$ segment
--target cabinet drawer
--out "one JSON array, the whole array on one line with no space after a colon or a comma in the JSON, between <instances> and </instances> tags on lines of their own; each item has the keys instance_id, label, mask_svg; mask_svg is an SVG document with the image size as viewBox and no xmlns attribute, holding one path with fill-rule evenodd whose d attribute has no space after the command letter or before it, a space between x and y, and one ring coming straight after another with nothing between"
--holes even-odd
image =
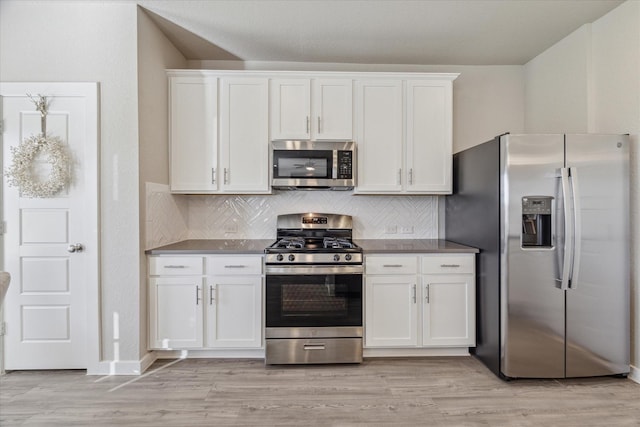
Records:
<instances>
[{"instance_id":1,"label":"cabinet drawer","mask_svg":"<svg viewBox=\"0 0 640 427\"><path fill-rule=\"evenodd\" d=\"M258 275L262 274L262 269L263 261L262 256L221 256L217 257L206 257L207 275Z\"/></svg>"},{"instance_id":2,"label":"cabinet drawer","mask_svg":"<svg viewBox=\"0 0 640 427\"><path fill-rule=\"evenodd\" d=\"M431 255L422 257L422 274L473 274L475 269L475 256L472 254L467 254L463 255Z\"/></svg>"},{"instance_id":3,"label":"cabinet drawer","mask_svg":"<svg viewBox=\"0 0 640 427\"><path fill-rule=\"evenodd\" d=\"M366 274L394 274L392 275L401 274L417 274L417 257L413 256L402 257L400 256L383 256L379 257L375 256L367 256L365 259L365 270Z\"/></svg>"},{"instance_id":4,"label":"cabinet drawer","mask_svg":"<svg viewBox=\"0 0 640 427\"><path fill-rule=\"evenodd\" d=\"M149 258L149 275L173 276L196 275L203 275L203 257L172 257L154 256Z\"/></svg>"}]
</instances>

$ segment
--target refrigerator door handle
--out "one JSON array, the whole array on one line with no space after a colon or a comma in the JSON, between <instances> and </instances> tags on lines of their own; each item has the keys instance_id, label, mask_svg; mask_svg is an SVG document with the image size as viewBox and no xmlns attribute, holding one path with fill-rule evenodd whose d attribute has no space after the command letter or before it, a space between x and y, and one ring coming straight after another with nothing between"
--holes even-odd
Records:
<instances>
[{"instance_id":1,"label":"refrigerator door handle","mask_svg":"<svg viewBox=\"0 0 640 427\"><path fill-rule=\"evenodd\" d=\"M580 191L578 175L578 171L576 167L569 168L571 180L573 203L573 250L571 264L569 287L571 289L576 289L579 282L580 259L581 253L581 214Z\"/></svg>"},{"instance_id":2,"label":"refrigerator door handle","mask_svg":"<svg viewBox=\"0 0 640 427\"><path fill-rule=\"evenodd\" d=\"M556 280L556 287L562 290L566 290L569 289L569 285L573 252L573 216L570 211L571 209L568 198L570 194L569 169L567 168L561 168L561 175L563 199L564 231L564 252L562 264L561 278Z\"/></svg>"}]
</instances>

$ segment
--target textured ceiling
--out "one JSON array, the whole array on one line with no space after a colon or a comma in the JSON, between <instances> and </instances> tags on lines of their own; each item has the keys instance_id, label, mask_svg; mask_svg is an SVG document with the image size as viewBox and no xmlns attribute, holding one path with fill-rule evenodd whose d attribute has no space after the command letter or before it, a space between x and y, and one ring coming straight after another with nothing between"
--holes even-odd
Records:
<instances>
[{"instance_id":1,"label":"textured ceiling","mask_svg":"<svg viewBox=\"0 0 640 427\"><path fill-rule=\"evenodd\" d=\"M340 0L141 0L140 4L172 42L183 52L188 60L218 60L324 62L378 64L464 65L522 65L584 24L593 22L623 2L614 0Z\"/></svg>"}]
</instances>

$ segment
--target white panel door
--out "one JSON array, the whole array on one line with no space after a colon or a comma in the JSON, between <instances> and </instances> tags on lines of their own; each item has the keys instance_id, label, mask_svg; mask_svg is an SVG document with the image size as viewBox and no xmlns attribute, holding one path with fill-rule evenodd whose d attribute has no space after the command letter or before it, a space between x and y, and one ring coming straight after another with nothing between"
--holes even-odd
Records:
<instances>
[{"instance_id":1,"label":"white panel door","mask_svg":"<svg viewBox=\"0 0 640 427\"><path fill-rule=\"evenodd\" d=\"M272 79L270 84L271 90L271 105L270 109L271 117L271 139L277 140L282 139L309 139L311 136L311 114L310 110L311 106L310 95L310 80L303 78L296 78L292 79Z\"/></svg>"},{"instance_id":2,"label":"white panel door","mask_svg":"<svg viewBox=\"0 0 640 427\"><path fill-rule=\"evenodd\" d=\"M206 347L219 348L260 348L262 344L262 276L215 276L206 278L208 292L205 330L206 336Z\"/></svg>"},{"instance_id":3,"label":"white panel door","mask_svg":"<svg viewBox=\"0 0 640 427\"><path fill-rule=\"evenodd\" d=\"M12 279L4 305L6 332L4 339L4 365L7 370L28 369L73 369L89 367L89 356L99 360L98 298L97 175L97 84L69 84L26 83L22 84L2 84L3 150L3 169L9 168L13 158L10 148L18 146L24 139L41 132L41 118L27 92L47 96L48 105L46 121L46 135L59 137L65 144L72 162L70 184L50 198L23 198L18 188L9 185L3 179L4 205L3 213L7 228L4 244L5 262L4 269L10 272ZM34 180L48 179L49 166L43 157L36 157ZM80 243L82 249L70 252L69 246ZM88 354L88 348L96 353Z\"/></svg>"},{"instance_id":4,"label":"white panel door","mask_svg":"<svg viewBox=\"0 0 640 427\"><path fill-rule=\"evenodd\" d=\"M402 80L375 80L369 81L357 80L356 85L356 135L358 166L358 172L356 193L397 193L402 190L403 142Z\"/></svg>"},{"instance_id":5,"label":"white panel door","mask_svg":"<svg viewBox=\"0 0 640 427\"><path fill-rule=\"evenodd\" d=\"M422 328L422 346L475 346L475 296L474 275L424 275L423 279L422 292L423 311Z\"/></svg>"},{"instance_id":6,"label":"white panel door","mask_svg":"<svg viewBox=\"0 0 640 427\"><path fill-rule=\"evenodd\" d=\"M409 80L407 84L406 106L407 122L407 143L406 174L405 179L407 184L406 188L408 192L446 194L450 194L452 189L452 120L451 81L429 81Z\"/></svg>"},{"instance_id":7,"label":"white panel door","mask_svg":"<svg viewBox=\"0 0 640 427\"><path fill-rule=\"evenodd\" d=\"M416 346L418 337L417 330L417 279L416 275L380 276L366 276L365 315L365 347L393 347Z\"/></svg>"},{"instance_id":8,"label":"white panel door","mask_svg":"<svg viewBox=\"0 0 640 427\"><path fill-rule=\"evenodd\" d=\"M217 169L217 126L218 120L217 101L217 79L210 77L181 77L170 77L170 106L170 186L172 192L215 192L218 187L219 173Z\"/></svg>"},{"instance_id":9,"label":"white panel door","mask_svg":"<svg viewBox=\"0 0 640 427\"><path fill-rule=\"evenodd\" d=\"M259 78L226 78L221 80L220 109L220 162L222 182L221 187L223 192L244 193L270 193L269 176L269 118L268 80Z\"/></svg>"},{"instance_id":10,"label":"white panel door","mask_svg":"<svg viewBox=\"0 0 640 427\"><path fill-rule=\"evenodd\" d=\"M313 109L312 128L314 131L314 139L319 140L351 140L353 137L353 85L351 79L315 79L313 83Z\"/></svg>"}]
</instances>

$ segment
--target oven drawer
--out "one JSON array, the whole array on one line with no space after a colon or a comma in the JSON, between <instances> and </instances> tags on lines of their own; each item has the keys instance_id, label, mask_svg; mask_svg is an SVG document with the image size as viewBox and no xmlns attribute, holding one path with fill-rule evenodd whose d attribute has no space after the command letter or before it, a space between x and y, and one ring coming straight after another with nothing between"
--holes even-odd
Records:
<instances>
[{"instance_id":1,"label":"oven drawer","mask_svg":"<svg viewBox=\"0 0 640 427\"><path fill-rule=\"evenodd\" d=\"M330 339L267 339L265 353L266 357L265 364L312 364L335 363L362 363L362 338L332 338Z\"/></svg>"},{"instance_id":2,"label":"oven drawer","mask_svg":"<svg viewBox=\"0 0 640 427\"><path fill-rule=\"evenodd\" d=\"M378 275L389 274L395 275L400 274L417 274L418 270L417 257L413 256L399 257L401 256L366 256L365 261L365 268L366 274L370 275L374 274Z\"/></svg>"},{"instance_id":3,"label":"oven drawer","mask_svg":"<svg viewBox=\"0 0 640 427\"><path fill-rule=\"evenodd\" d=\"M258 275L262 274L262 269L263 261L262 256L212 256L206 258L207 274L210 275Z\"/></svg>"},{"instance_id":4,"label":"oven drawer","mask_svg":"<svg viewBox=\"0 0 640 427\"><path fill-rule=\"evenodd\" d=\"M203 275L203 258L196 256L169 257L163 256L151 256L149 259L149 275L172 276Z\"/></svg>"},{"instance_id":5,"label":"oven drawer","mask_svg":"<svg viewBox=\"0 0 640 427\"><path fill-rule=\"evenodd\" d=\"M439 255L435 254L422 257L422 274L473 274L475 267L475 258L473 254L457 255Z\"/></svg>"}]
</instances>

